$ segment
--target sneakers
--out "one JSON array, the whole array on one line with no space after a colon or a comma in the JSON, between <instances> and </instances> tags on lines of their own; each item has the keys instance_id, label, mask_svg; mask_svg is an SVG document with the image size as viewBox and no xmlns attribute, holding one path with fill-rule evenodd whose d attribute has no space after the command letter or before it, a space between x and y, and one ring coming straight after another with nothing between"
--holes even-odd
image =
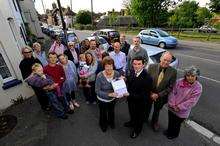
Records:
<instances>
[{"instance_id":1,"label":"sneakers","mask_svg":"<svg viewBox=\"0 0 220 146\"><path fill-rule=\"evenodd\" d=\"M73 105L78 108L81 106L75 101L74 100Z\"/></svg>"},{"instance_id":2,"label":"sneakers","mask_svg":"<svg viewBox=\"0 0 220 146\"><path fill-rule=\"evenodd\" d=\"M130 136L132 139L133 139L137 138L139 134L133 131Z\"/></svg>"},{"instance_id":3,"label":"sneakers","mask_svg":"<svg viewBox=\"0 0 220 146\"><path fill-rule=\"evenodd\" d=\"M74 110L74 105L71 101L69 107L71 110Z\"/></svg>"}]
</instances>

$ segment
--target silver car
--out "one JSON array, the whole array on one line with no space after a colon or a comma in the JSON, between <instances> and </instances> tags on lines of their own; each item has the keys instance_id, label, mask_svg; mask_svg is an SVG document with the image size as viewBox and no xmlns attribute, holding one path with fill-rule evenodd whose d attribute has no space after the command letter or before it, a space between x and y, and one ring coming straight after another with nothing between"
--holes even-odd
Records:
<instances>
[{"instance_id":1,"label":"silver car","mask_svg":"<svg viewBox=\"0 0 220 146\"><path fill-rule=\"evenodd\" d=\"M92 37L88 37L86 38L90 41L91 40L96 40L98 37L98 40L100 44L100 48L104 49L102 50L106 52L107 52L108 49L110 45L108 43L103 37L97 36L90 36Z\"/></svg>"},{"instance_id":2,"label":"silver car","mask_svg":"<svg viewBox=\"0 0 220 146\"><path fill-rule=\"evenodd\" d=\"M161 56L166 50L163 49L155 46L145 45L146 44L141 44L141 48L142 46L145 50L146 49L147 52L149 57L149 61L147 67L147 69L150 64L158 63L160 62L160 58ZM174 56L173 55L172 60L170 66L171 66L177 69L179 64L179 60Z\"/></svg>"}]
</instances>

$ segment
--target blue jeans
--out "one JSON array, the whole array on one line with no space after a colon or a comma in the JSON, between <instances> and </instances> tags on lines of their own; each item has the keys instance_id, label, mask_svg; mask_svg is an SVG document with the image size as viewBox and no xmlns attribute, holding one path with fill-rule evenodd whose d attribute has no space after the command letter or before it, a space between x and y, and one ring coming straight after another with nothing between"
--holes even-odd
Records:
<instances>
[{"instance_id":1,"label":"blue jeans","mask_svg":"<svg viewBox=\"0 0 220 146\"><path fill-rule=\"evenodd\" d=\"M57 117L61 117L64 116L66 110L67 112L68 108L69 110L67 102L65 97L62 98L64 99L57 99L60 97L55 96L57 95L53 93L55 92L48 92L46 93L49 99L49 101L53 108L54 112Z\"/></svg>"}]
</instances>

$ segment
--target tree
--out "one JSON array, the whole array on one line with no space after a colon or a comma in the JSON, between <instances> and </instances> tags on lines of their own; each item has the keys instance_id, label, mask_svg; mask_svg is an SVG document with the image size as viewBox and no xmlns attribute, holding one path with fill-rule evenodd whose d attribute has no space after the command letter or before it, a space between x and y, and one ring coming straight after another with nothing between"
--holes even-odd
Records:
<instances>
[{"instance_id":1,"label":"tree","mask_svg":"<svg viewBox=\"0 0 220 146\"><path fill-rule=\"evenodd\" d=\"M157 27L162 25L167 22L169 16L168 13L168 7L172 5L173 3L174 5L173 0L130 0L130 3L126 5L129 6L130 6L130 10L132 15L136 18L140 25L144 26Z\"/></svg>"},{"instance_id":2,"label":"tree","mask_svg":"<svg viewBox=\"0 0 220 146\"><path fill-rule=\"evenodd\" d=\"M83 10L81 10L77 13L76 17L76 21L77 23L86 25L87 24L91 24L91 12Z\"/></svg>"},{"instance_id":3,"label":"tree","mask_svg":"<svg viewBox=\"0 0 220 146\"><path fill-rule=\"evenodd\" d=\"M199 8L198 8L196 12L197 16L197 26L201 26L205 24L205 23L209 23L207 22L211 19L209 18L212 18L212 14L207 8L203 7Z\"/></svg>"},{"instance_id":4,"label":"tree","mask_svg":"<svg viewBox=\"0 0 220 146\"><path fill-rule=\"evenodd\" d=\"M209 7L212 12L220 12L220 0L210 0Z\"/></svg>"},{"instance_id":5,"label":"tree","mask_svg":"<svg viewBox=\"0 0 220 146\"><path fill-rule=\"evenodd\" d=\"M169 19L169 24L171 24L173 26L180 27L184 27L188 28L197 26L197 16L196 12L198 8L198 3L197 3L194 1L185 1L177 7L174 11L174 15L172 15Z\"/></svg>"}]
</instances>

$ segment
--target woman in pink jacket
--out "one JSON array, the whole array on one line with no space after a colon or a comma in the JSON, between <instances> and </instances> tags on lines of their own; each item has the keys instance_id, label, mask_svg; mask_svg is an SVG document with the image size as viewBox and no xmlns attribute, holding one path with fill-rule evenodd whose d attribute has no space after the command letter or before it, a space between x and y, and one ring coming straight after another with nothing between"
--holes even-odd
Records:
<instances>
[{"instance_id":1,"label":"woman in pink jacket","mask_svg":"<svg viewBox=\"0 0 220 146\"><path fill-rule=\"evenodd\" d=\"M164 133L168 139L172 139L178 137L179 135L181 124L186 118L188 118L190 113L193 106L195 106L199 99L202 92L202 86L197 79L198 79L199 74L199 70L193 66L186 69L185 68L184 78L177 80L175 86L174 86L172 91L169 96L168 101L168 120L169 120L168 124L168 128Z\"/></svg>"}]
</instances>

